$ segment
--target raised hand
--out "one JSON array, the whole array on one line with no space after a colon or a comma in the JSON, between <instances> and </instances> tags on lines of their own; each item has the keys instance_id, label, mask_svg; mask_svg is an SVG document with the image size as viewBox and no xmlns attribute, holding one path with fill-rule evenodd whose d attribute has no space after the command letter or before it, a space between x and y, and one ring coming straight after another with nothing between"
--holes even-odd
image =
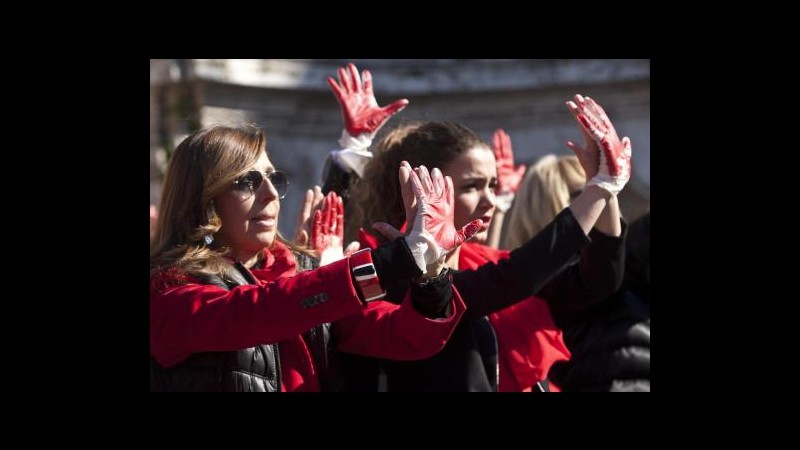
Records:
<instances>
[{"instance_id":1,"label":"raised hand","mask_svg":"<svg viewBox=\"0 0 800 450\"><path fill-rule=\"evenodd\" d=\"M350 136L355 137L363 133L374 135L388 120L391 116L402 110L410 102L406 99L400 99L385 107L380 107L377 103L373 90L371 73L367 70L363 70L363 80L354 64L350 63L345 67L338 70L339 82L329 76L327 80L333 91L341 107L346 131Z\"/></svg>"},{"instance_id":2,"label":"raised hand","mask_svg":"<svg viewBox=\"0 0 800 450\"><path fill-rule=\"evenodd\" d=\"M495 189L497 207L503 212L508 211L518 190L524 175L526 167L523 163L514 168L514 157L510 137L504 130L498 128L493 135L493 149L497 165L497 173L498 183Z\"/></svg>"},{"instance_id":3,"label":"raised hand","mask_svg":"<svg viewBox=\"0 0 800 450\"><path fill-rule=\"evenodd\" d=\"M322 209L317 209L314 213L313 224L311 236L311 242L313 247L320 259L320 265L323 266L344 258L343 246L344 220L344 208L342 200L335 192L331 191L324 199Z\"/></svg>"},{"instance_id":4,"label":"raised hand","mask_svg":"<svg viewBox=\"0 0 800 450\"><path fill-rule=\"evenodd\" d=\"M501 195L510 193L515 194L518 190L525 172L526 167L523 163L514 168L514 155L511 143L510 136L502 129L498 128L494 133L493 138L493 149L497 164L497 169L498 183L494 193Z\"/></svg>"},{"instance_id":5,"label":"raised hand","mask_svg":"<svg viewBox=\"0 0 800 450\"><path fill-rule=\"evenodd\" d=\"M429 173L424 165L413 171L407 161L402 161L399 173L401 184L410 183L416 202L416 211L412 226L405 239L420 269L425 272L427 266L441 260L465 241L486 228L482 220L477 219L458 229L454 226L454 195L451 177L444 177L439 169L435 168ZM384 223L379 223L374 227L383 233L394 227Z\"/></svg>"},{"instance_id":6,"label":"raised hand","mask_svg":"<svg viewBox=\"0 0 800 450\"><path fill-rule=\"evenodd\" d=\"M312 227L311 217L313 212L323 206L323 195L320 187L316 186L312 189L308 189L303 200L298 216L295 237L295 243L302 247L310 244L309 238L311 233Z\"/></svg>"},{"instance_id":7,"label":"raised hand","mask_svg":"<svg viewBox=\"0 0 800 450\"><path fill-rule=\"evenodd\" d=\"M585 142L585 148L581 147L571 141L567 141L567 146L574 151L585 171L588 179L587 185L596 185L614 194L618 194L629 180L631 169L631 142L627 136L621 140L606 113L592 98L575 95L575 102L568 101L567 106L575 117L584 136Z\"/></svg>"}]
</instances>

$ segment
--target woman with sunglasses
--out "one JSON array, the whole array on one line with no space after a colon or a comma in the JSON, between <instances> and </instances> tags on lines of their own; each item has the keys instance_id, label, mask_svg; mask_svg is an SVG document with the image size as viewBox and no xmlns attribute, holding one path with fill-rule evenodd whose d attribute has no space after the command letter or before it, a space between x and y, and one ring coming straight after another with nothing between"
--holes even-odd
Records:
<instances>
[{"instance_id":1,"label":"woman with sunglasses","mask_svg":"<svg viewBox=\"0 0 800 450\"><path fill-rule=\"evenodd\" d=\"M429 213L428 220L420 220L408 236L373 250L366 249L320 268L298 273L293 247L277 232L281 198L286 194L288 178L273 166L266 152L266 139L263 130L215 127L194 133L179 144L171 158L165 178L156 231L150 247L150 325L151 391L323 391L336 383L327 376L328 349L327 330L322 325L352 314L358 317L344 334L337 335L336 348L352 353L404 360L426 358L442 348L465 308L451 284L451 277L440 277L442 265L435 255L420 262L413 257L407 243L424 239L450 251L483 227L479 220L457 231L452 224L452 196L443 195L444 180L439 173L421 178L405 167L400 169L401 184L412 186ZM386 285L410 282L414 287L394 303L386 302ZM437 314L424 316L433 306ZM430 217L430 211L441 213Z\"/></svg>"}]
</instances>

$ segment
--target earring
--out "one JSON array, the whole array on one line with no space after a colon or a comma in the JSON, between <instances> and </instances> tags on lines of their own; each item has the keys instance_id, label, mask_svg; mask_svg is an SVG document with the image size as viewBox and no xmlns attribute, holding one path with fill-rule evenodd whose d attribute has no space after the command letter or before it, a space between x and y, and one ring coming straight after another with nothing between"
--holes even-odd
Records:
<instances>
[{"instance_id":1,"label":"earring","mask_svg":"<svg viewBox=\"0 0 800 450\"><path fill-rule=\"evenodd\" d=\"M213 235L205 235L203 238L204 241L206 245L211 245L213 241L214 240Z\"/></svg>"}]
</instances>

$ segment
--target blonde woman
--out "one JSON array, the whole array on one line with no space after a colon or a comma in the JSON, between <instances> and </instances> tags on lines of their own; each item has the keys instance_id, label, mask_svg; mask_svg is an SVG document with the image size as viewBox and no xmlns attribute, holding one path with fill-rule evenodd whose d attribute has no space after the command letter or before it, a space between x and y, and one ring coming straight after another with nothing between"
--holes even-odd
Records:
<instances>
[{"instance_id":1,"label":"blonde woman","mask_svg":"<svg viewBox=\"0 0 800 450\"><path fill-rule=\"evenodd\" d=\"M500 248L511 249L519 247L541 231L546 226L580 194L586 181L586 175L577 157L573 155L559 156L550 154L543 157L527 171L517 192L515 200L508 214L506 229L501 240Z\"/></svg>"}]
</instances>

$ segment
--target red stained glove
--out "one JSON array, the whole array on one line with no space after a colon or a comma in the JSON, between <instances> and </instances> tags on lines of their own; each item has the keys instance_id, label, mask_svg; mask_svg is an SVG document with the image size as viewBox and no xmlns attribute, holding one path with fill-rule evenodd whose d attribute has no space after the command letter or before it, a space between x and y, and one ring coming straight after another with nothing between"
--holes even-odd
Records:
<instances>
[{"instance_id":1,"label":"red stained glove","mask_svg":"<svg viewBox=\"0 0 800 450\"><path fill-rule=\"evenodd\" d=\"M339 141L340 149L331 152L330 157L333 162L346 171L355 173L358 177L362 177L364 168L373 156L369 148L376 133L388 120L392 116L401 110L409 103L407 99L400 99L385 107L378 106L373 91L371 73L367 70L363 70L363 82L355 65L351 63L346 68L339 68L339 82L329 76L327 79L340 105L345 126Z\"/></svg>"},{"instance_id":2,"label":"red stained glove","mask_svg":"<svg viewBox=\"0 0 800 450\"><path fill-rule=\"evenodd\" d=\"M586 147L582 148L571 142L567 144L577 155L590 179L586 185L596 185L615 195L619 193L630 179L631 171L631 143L629 138L625 137L621 140L606 113L592 98L575 95L575 102L567 102L568 106L580 125L586 139Z\"/></svg>"},{"instance_id":3,"label":"red stained glove","mask_svg":"<svg viewBox=\"0 0 800 450\"><path fill-rule=\"evenodd\" d=\"M363 70L363 83L355 64L349 63L346 68L339 68L339 83L334 79L328 76L327 80L333 91L341 107L346 131L353 137L366 133L374 135L388 120L391 116L402 110L410 102L406 99L400 99L385 107L378 106L373 91L371 73L367 70Z\"/></svg>"},{"instance_id":4,"label":"red stained glove","mask_svg":"<svg viewBox=\"0 0 800 450\"><path fill-rule=\"evenodd\" d=\"M343 247L343 237L344 229L343 224L344 209L342 200L335 192L330 191L323 201L324 203L322 208L315 211L313 221L311 240L313 247L320 258L320 267L344 258Z\"/></svg>"},{"instance_id":5,"label":"red stained glove","mask_svg":"<svg viewBox=\"0 0 800 450\"><path fill-rule=\"evenodd\" d=\"M482 220L477 219L456 230L454 223L454 195L451 177L444 177L438 168L434 168L430 174L424 165L413 171L407 161L402 161L400 171L401 182L410 182L416 201L416 213L411 230L405 238L420 269L425 272L427 266L441 260L465 241L486 228Z\"/></svg>"},{"instance_id":6,"label":"red stained glove","mask_svg":"<svg viewBox=\"0 0 800 450\"><path fill-rule=\"evenodd\" d=\"M495 193L497 196L496 205L502 212L506 212L510 207L522 181L526 168L524 164L514 167L514 156L512 147L510 137L503 129L497 129L493 136L493 149L497 164L497 173L498 183L495 189Z\"/></svg>"},{"instance_id":7,"label":"red stained glove","mask_svg":"<svg viewBox=\"0 0 800 450\"><path fill-rule=\"evenodd\" d=\"M495 190L495 194L517 193L526 169L526 165L522 164L514 168L514 155L511 143L510 136L502 129L497 129L493 136L493 148L495 157L497 162L498 184Z\"/></svg>"}]
</instances>

